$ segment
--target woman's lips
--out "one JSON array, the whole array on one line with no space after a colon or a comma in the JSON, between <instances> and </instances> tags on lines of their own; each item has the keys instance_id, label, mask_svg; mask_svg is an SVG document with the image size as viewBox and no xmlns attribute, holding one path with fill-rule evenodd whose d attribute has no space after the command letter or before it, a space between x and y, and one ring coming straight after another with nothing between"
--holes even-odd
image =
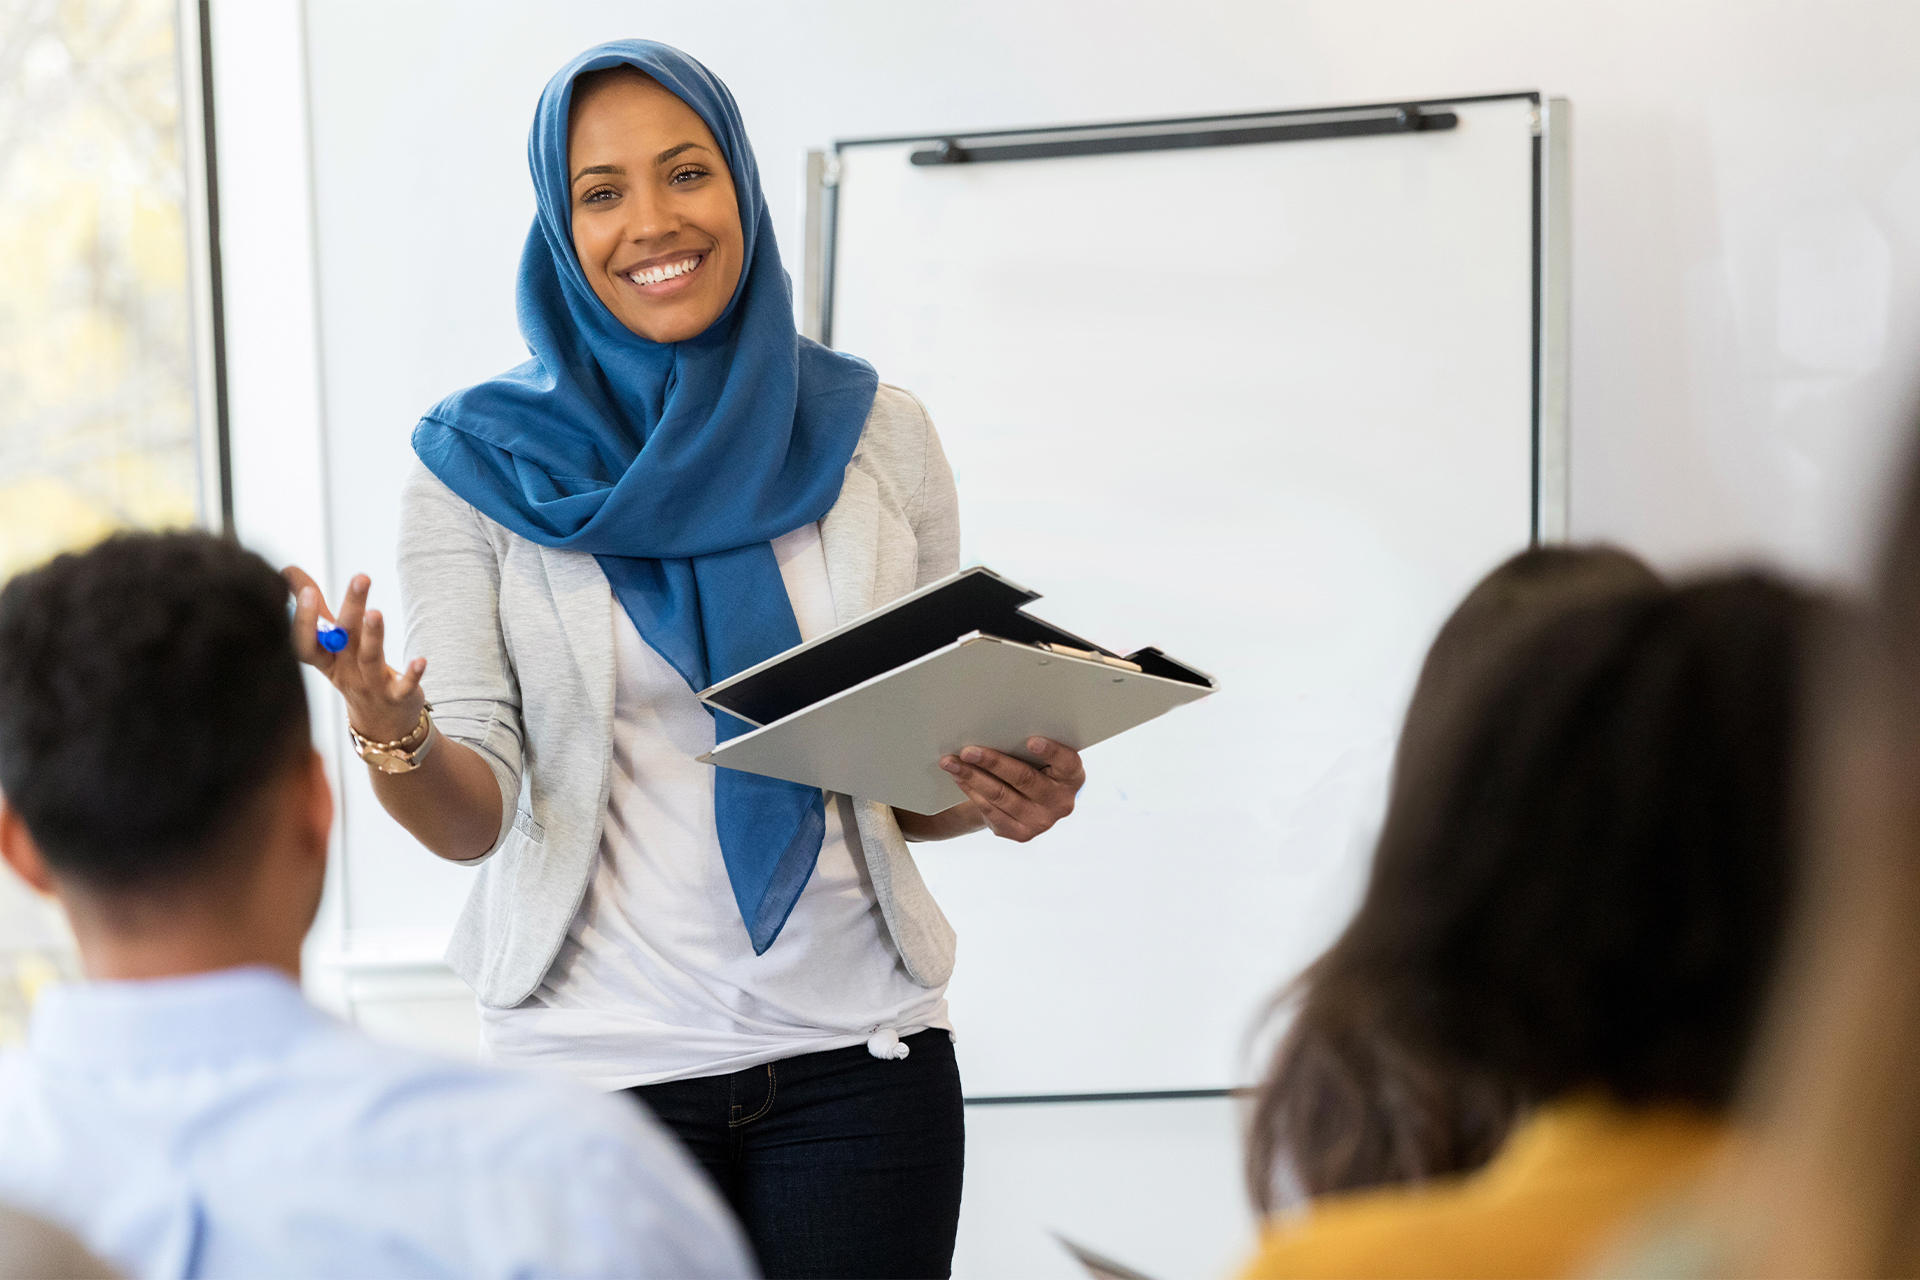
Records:
<instances>
[{"instance_id":1,"label":"woman's lips","mask_svg":"<svg viewBox=\"0 0 1920 1280\"><path fill-rule=\"evenodd\" d=\"M632 270L620 276L646 297L659 297L674 294L689 288L708 257L707 253L701 252L670 261Z\"/></svg>"}]
</instances>

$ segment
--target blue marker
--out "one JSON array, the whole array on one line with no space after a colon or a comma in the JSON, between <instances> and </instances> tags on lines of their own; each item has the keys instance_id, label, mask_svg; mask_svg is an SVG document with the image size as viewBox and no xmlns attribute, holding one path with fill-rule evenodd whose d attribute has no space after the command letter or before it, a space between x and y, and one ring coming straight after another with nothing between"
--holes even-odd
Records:
<instances>
[{"instance_id":1,"label":"blue marker","mask_svg":"<svg viewBox=\"0 0 1920 1280\"><path fill-rule=\"evenodd\" d=\"M322 649L332 653L339 653L347 646L349 639L349 632L324 619L317 619L317 642Z\"/></svg>"}]
</instances>

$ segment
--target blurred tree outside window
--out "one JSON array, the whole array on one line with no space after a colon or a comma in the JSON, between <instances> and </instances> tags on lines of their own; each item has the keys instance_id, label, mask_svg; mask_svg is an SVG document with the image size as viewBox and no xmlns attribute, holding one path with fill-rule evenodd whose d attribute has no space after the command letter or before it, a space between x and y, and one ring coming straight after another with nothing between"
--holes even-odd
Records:
<instances>
[{"instance_id":1,"label":"blurred tree outside window","mask_svg":"<svg viewBox=\"0 0 1920 1280\"><path fill-rule=\"evenodd\" d=\"M0 579L121 527L198 523L209 504L202 485L188 249L188 190L176 0L0 0ZM36 990L74 967L63 922L7 871L0 869L0 1043L17 1039Z\"/></svg>"}]
</instances>

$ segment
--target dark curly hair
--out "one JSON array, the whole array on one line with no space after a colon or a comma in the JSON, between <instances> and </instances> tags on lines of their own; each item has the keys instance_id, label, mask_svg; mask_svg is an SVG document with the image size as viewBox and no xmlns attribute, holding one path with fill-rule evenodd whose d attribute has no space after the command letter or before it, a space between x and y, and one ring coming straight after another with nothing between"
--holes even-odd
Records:
<instances>
[{"instance_id":1,"label":"dark curly hair","mask_svg":"<svg viewBox=\"0 0 1920 1280\"><path fill-rule=\"evenodd\" d=\"M55 872L100 892L122 892L182 881L215 869L246 803L306 749L309 711L288 624L286 585L270 565L234 543L200 531L118 534L83 552L65 554L14 578L0 593L0 786Z\"/></svg>"},{"instance_id":2,"label":"dark curly hair","mask_svg":"<svg viewBox=\"0 0 1920 1280\"><path fill-rule=\"evenodd\" d=\"M1258 1106L1248 1172L1256 1202L1271 1204L1274 1163L1306 1138L1306 1158L1293 1161L1312 1191L1318 1169L1401 1163L1400 1179L1469 1168L1491 1155L1518 1109L1587 1088L1628 1103L1673 1102L1717 1109L1729 1104L1775 961L1795 875L1795 751L1810 653L1826 608L1812 595L1769 576L1741 573L1671 589L1650 584L1567 603L1492 649L1409 720L1370 885L1354 922L1308 977L1309 1046L1344 1046L1358 1086L1331 1092L1297 1037L1283 1044ZM1357 1126L1374 1147L1330 1148ZM1321 1096L1299 1089L1318 1075Z\"/></svg>"}]
</instances>

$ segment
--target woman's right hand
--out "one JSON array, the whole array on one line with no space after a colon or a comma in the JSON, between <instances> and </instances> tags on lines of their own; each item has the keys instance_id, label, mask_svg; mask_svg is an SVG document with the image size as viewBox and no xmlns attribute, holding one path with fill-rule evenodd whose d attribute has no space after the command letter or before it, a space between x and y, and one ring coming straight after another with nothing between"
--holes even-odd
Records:
<instances>
[{"instance_id":1,"label":"woman's right hand","mask_svg":"<svg viewBox=\"0 0 1920 1280\"><path fill-rule=\"evenodd\" d=\"M384 619L380 612L366 609L371 579L358 574L350 582L338 618L328 611L323 595L309 575L295 565L282 571L297 600L292 625L292 640L299 659L321 672L344 695L351 725L361 736L379 743L403 739L417 727L425 699L420 683L427 664L424 658L414 658L403 671L395 672L384 659ZM317 622L323 617L348 632L347 646L338 653L329 652L317 643Z\"/></svg>"}]
</instances>

